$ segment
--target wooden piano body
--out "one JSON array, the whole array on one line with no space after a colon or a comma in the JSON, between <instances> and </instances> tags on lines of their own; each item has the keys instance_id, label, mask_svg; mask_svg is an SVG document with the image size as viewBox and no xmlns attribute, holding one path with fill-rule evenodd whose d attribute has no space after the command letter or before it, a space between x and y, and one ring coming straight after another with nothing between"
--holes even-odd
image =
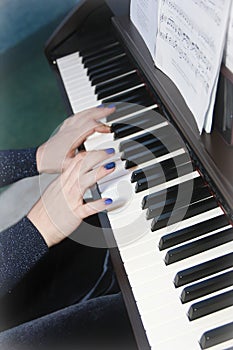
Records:
<instances>
[{"instance_id":1,"label":"wooden piano body","mask_svg":"<svg viewBox=\"0 0 233 350\"><path fill-rule=\"evenodd\" d=\"M189 151L192 159L201 175L208 184L229 221L233 221L233 148L224 138L218 130L221 123L217 122L211 134L199 134L194 118L173 82L154 66L152 59L142 39L129 19L129 1L115 1L92 0L88 1L80 1L78 6L65 19L53 34L46 44L45 53L58 81L69 115L74 113L66 91L57 64L57 59L79 51L80 46L93 41L101 33L108 35L111 31L118 38L135 67L151 93L155 95L160 105L160 109L165 117L175 126ZM139 349L147 349L152 348L147 337L127 275L117 248L111 248L111 255L116 272L123 294L138 345ZM221 95L222 91L220 85L218 93L218 103L216 109L216 119L221 121L222 103ZM102 212L99 217L103 227L109 227L108 216ZM220 343L219 347L213 347L213 349L223 349ZM95 191L94 196L99 196ZM233 312L231 321L233 321Z\"/></svg>"}]
</instances>

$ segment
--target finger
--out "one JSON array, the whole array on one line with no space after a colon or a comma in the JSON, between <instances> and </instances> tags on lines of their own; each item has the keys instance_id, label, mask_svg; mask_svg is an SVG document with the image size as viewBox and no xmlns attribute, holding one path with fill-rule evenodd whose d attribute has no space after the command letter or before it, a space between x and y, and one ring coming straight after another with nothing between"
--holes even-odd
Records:
<instances>
[{"instance_id":1,"label":"finger","mask_svg":"<svg viewBox=\"0 0 233 350\"><path fill-rule=\"evenodd\" d=\"M109 148L105 150L91 151L86 153L86 155L81 161L78 165L79 167L80 165L80 174L84 175L95 167L100 163L106 160L111 157L115 154L115 152L114 148Z\"/></svg>"},{"instance_id":2,"label":"finger","mask_svg":"<svg viewBox=\"0 0 233 350\"><path fill-rule=\"evenodd\" d=\"M94 151L86 152L86 154L84 158L80 159L79 154L71 160L69 165L67 169L65 170L63 174L62 179L64 185L67 181L71 184L75 184L78 180L80 189L85 190L90 186L87 184L85 179L89 177L89 171L93 169L97 164L109 158L114 154L115 150L112 148L100 151ZM91 183L93 182L92 180Z\"/></svg>"},{"instance_id":3,"label":"finger","mask_svg":"<svg viewBox=\"0 0 233 350\"><path fill-rule=\"evenodd\" d=\"M97 168L93 170L88 172L86 175L82 176L82 178L76 180L84 192L95 184L101 179L112 173L115 169L116 164L114 163L116 162L110 162Z\"/></svg>"},{"instance_id":4,"label":"finger","mask_svg":"<svg viewBox=\"0 0 233 350\"><path fill-rule=\"evenodd\" d=\"M108 198L103 198L105 199L102 199L87 203L81 206L79 210L79 214L82 219L95 214L102 211L106 210L112 203L112 199Z\"/></svg>"},{"instance_id":5,"label":"finger","mask_svg":"<svg viewBox=\"0 0 233 350\"><path fill-rule=\"evenodd\" d=\"M75 116L81 116L90 119L95 120L99 120L105 118L109 115L115 112L116 108L115 104L111 104L107 106L101 105L97 107L93 107L85 110L80 113L79 113Z\"/></svg>"},{"instance_id":6,"label":"finger","mask_svg":"<svg viewBox=\"0 0 233 350\"><path fill-rule=\"evenodd\" d=\"M108 126L104 124L99 124L101 125L96 126L94 131L101 133L109 133L111 132L111 128Z\"/></svg>"},{"instance_id":7,"label":"finger","mask_svg":"<svg viewBox=\"0 0 233 350\"><path fill-rule=\"evenodd\" d=\"M110 115L116 111L116 107L115 104L111 104L107 106L104 106L102 105L96 108L97 112L96 110L96 116L95 120L101 120L99 119L105 118Z\"/></svg>"}]
</instances>

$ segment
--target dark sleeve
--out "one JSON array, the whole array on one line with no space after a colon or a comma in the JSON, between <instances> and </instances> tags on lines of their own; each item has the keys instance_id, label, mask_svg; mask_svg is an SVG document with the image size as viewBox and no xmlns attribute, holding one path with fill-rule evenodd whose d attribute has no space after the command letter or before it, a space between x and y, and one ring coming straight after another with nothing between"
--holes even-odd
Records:
<instances>
[{"instance_id":1,"label":"dark sleeve","mask_svg":"<svg viewBox=\"0 0 233 350\"><path fill-rule=\"evenodd\" d=\"M37 148L28 148L30 149L14 150L6 150L0 151L0 187L10 184L23 178L28 177L34 176L39 174L37 169L36 158L36 154Z\"/></svg>"},{"instance_id":2,"label":"dark sleeve","mask_svg":"<svg viewBox=\"0 0 233 350\"><path fill-rule=\"evenodd\" d=\"M22 220L13 226L5 230L0 233L0 296L4 295L12 289L22 278L48 251L48 247L40 233L26 216Z\"/></svg>"}]
</instances>

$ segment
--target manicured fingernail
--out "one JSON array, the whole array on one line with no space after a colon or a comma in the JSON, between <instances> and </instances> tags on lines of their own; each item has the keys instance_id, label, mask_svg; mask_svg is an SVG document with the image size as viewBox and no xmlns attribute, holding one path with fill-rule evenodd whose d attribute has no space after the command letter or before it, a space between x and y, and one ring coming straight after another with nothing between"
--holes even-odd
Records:
<instances>
[{"instance_id":1,"label":"manicured fingernail","mask_svg":"<svg viewBox=\"0 0 233 350\"><path fill-rule=\"evenodd\" d=\"M113 200L110 198L109 198L105 200L105 204L108 205L112 204Z\"/></svg>"},{"instance_id":2,"label":"manicured fingernail","mask_svg":"<svg viewBox=\"0 0 233 350\"><path fill-rule=\"evenodd\" d=\"M102 104L98 106L96 107L98 108L104 108L104 105Z\"/></svg>"},{"instance_id":3,"label":"manicured fingernail","mask_svg":"<svg viewBox=\"0 0 233 350\"><path fill-rule=\"evenodd\" d=\"M104 166L105 169L109 170L115 168L116 165L115 162L111 162L109 163Z\"/></svg>"},{"instance_id":4,"label":"manicured fingernail","mask_svg":"<svg viewBox=\"0 0 233 350\"><path fill-rule=\"evenodd\" d=\"M108 104L108 108L111 108L109 109L114 108L117 106L114 104L110 104L109 106Z\"/></svg>"},{"instance_id":5,"label":"manicured fingernail","mask_svg":"<svg viewBox=\"0 0 233 350\"><path fill-rule=\"evenodd\" d=\"M115 149L113 148L109 148L104 151L108 154L111 154L115 153Z\"/></svg>"}]
</instances>

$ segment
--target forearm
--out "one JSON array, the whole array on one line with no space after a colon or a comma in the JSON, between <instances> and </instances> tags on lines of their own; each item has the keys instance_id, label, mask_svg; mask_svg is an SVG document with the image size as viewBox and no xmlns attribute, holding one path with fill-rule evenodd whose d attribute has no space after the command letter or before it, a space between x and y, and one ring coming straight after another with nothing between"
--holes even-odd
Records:
<instances>
[{"instance_id":1,"label":"forearm","mask_svg":"<svg viewBox=\"0 0 233 350\"><path fill-rule=\"evenodd\" d=\"M38 175L37 165L36 158L37 148L28 148L30 149L14 150L8 150L0 151L0 187L8 185L21 179L27 177Z\"/></svg>"},{"instance_id":2,"label":"forearm","mask_svg":"<svg viewBox=\"0 0 233 350\"><path fill-rule=\"evenodd\" d=\"M48 252L48 248L44 240L39 232L31 222L25 217L20 222L0 233L0 296L4 295L16 285L23 277L26 273L30 271L41 258Z\"/></svg>"}]
</instances>

